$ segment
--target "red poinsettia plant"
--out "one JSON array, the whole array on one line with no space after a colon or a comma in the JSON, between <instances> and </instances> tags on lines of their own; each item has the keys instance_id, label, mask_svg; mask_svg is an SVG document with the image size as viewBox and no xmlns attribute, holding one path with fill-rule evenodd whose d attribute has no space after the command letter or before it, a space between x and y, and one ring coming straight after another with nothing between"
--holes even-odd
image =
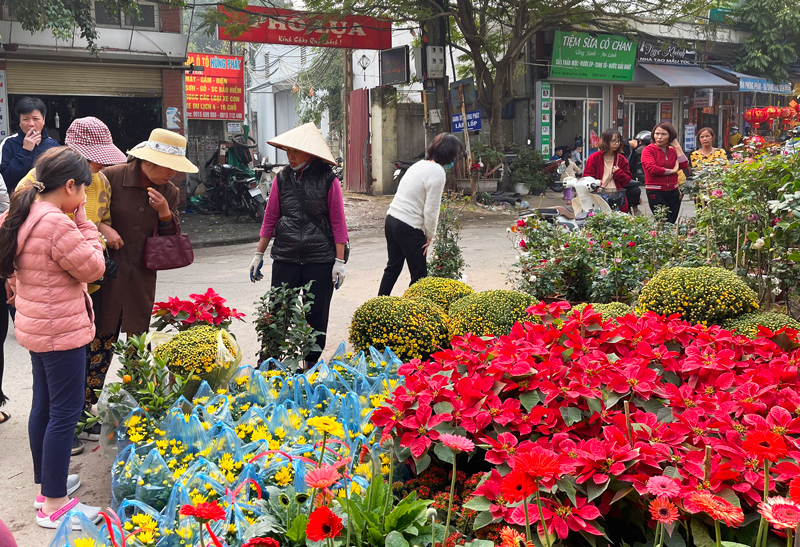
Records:
<instances>
[{"instance_id":1,"label":"red poinsettia plant","mask_svg":"<svg viewBox=\"0 0 800 547\"><path fill-rule=\"evenodd\" d=\"M198 325L209 325L228 329L234 319L244 321L245 314L238 312L235 308L231 308L225 305L226 300L209 287L204 294L193 294L189 295L190 300L181 300L176 297L169 297L167 302L156 302L152 313L153 319L152 327L159 331L172 327L179 331L185 330Z\"/></svg>"},{"instance_id":2,"label":"red poinsettia plant","mask_svg":"<svg viewBox=\"0 0 800 547\"><path fill-rule=\"evenodd\" d=\"M551 545L560 541L596 544L596 536L605 536L614 544L642 542L665 546L675 534L707 537L751 544L756 536L765 547L768 533L787 536L774 522L784 523L767 510L775 496L800 497L800 484L789 493L789 481L800 474L800 384L798 377L800 350L797 331L786 329L773 333L764 329L755 341L712 326L691 325L676 316L630 315L606 322L591 306L568 315L568 303L539 304L528 310L542 321L515 325L510 335L490 340L470 335L452 340L452 349L434 354L429 362L413 361L399 369L406 380L372 416L373 423L397 439L395 450L400 461L411 461L419 474L434 459L453 462L452 448L441 440L452 434L473 442L485 461L494 466L463 507L476 513L475 529L494 523L528 528L525 541L532 541L530 527L538 531L540 545ZM614 519L624 521L624 526L609 526Z\"/></svg>"}]
</instances>

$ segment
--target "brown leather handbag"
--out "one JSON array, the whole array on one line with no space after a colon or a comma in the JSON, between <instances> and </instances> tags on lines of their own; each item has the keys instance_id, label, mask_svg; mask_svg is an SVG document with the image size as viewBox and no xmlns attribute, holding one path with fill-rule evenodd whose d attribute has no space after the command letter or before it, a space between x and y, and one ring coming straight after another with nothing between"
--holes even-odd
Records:
<instances>
[{"instance_id":1,"label":"brown leather handbag","mask_svg":"<svg viewBox=\"0 0 800 547\"><path fill-rule=\"evenodd\" d=\"M173 220L176 231L175 235L158 236L158 223L152 237L148 238L145 245L143 261L146 268L156 271L181 268L192 264L194 259L193 250L188 235L180 233L180 227L174 217Z\"/></svg>"}]
</instances>

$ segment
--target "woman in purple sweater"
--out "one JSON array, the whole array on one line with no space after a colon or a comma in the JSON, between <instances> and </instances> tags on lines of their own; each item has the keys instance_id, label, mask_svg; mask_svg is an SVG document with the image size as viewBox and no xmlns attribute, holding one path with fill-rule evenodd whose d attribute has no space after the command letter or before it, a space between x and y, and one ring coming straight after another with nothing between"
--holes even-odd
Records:
<instances>
[{"instance_id":1,"label":"woman in purple sweater","mask_svg":"<svg viewBox=\"0 0 800 547\"><path fill-rule=\"evenodd\" d=\"M270 242L275 239L270 253L273 260L271 285L279 288L284 282L294 289L312 282L310 291L315 299L306 318L310 326L321 333L316 340L320 350L306 356L306 366L313 365L319 358L325 346L332 292L343 284L345 276L345 248L348 238L341 187L331 168L336 163L322 135L313 123L307 123L277 137L267 143L287 151L289 165L281 170L273 181L260 233L260 239L249 270L251 282L262 280L263 256Z\"/></svg>"}]
</instances>

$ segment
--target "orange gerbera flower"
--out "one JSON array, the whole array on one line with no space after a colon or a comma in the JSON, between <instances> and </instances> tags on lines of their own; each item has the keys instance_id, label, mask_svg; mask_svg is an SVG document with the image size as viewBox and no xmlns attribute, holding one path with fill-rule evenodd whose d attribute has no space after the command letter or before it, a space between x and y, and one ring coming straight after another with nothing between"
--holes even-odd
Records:
<instances>
[{"instance_id":1,"label":"orange gerbera flower","mask_svg":"<svg viewBox=\"0 0 800 547\"><path fill-rule=\"evenodd\" d=\"M306 484L311 488L324 489L328 488L337 482L341 476L335 467L328 465L321 466L323 467L313 469L306 474L305 479Z\"/></svg>"},{"instance_id":2,"label":"orange gerbera flower","mask_svg":"<svg viewBox=\"0 0 800 547\"><path fill-rule=\"evenodd\" d=\"M742 524L744 517L741 508L735 507L722 497L714 495L706 491L696 491L691 494L685 504L687 510L693 513L705 512L714 520L722 521L728 527L737 527Z\"/></svg>"},{"instance_id":3,"label":"orange gerbera flower","mask_svg":"<svg viewBox=\"0 0 800 547\"><path fill-rule=\"evenodd\" d=\"M678 518L679 514L676 506L666 497L659 497L651 503L649 508L652 518L658 522L664 524L673 524Z\"/></svg>"},{"instance_id":4,"label":"orange gerbera flower","mask_svg":"<svg viewBox=\"0 0 800 547\"><path fill-rule=\"evenodd\" d=\"M533 542L527 542L525 536L518 531L508 526L504 526L500 531L501 547L533 547Z\"/></svg>"},{"instance_id":5,"label":"orange gerbera flower","mask_svg":"<svg viewBox=\"0 0 800 547\"><path fill-rule=\"evenodd\" d=\"M767 429L762 429L749 432L744 441L742 447L748 454L754 458L762 461L767 460L771 462L775 462L787 455L787 448L783 438L779 435Z\"/></svg>"},{"instance_id":6,"label":"orange gerbera flower","mask_svg":"<svg viewBox=\"0 0 800 547\"><path fill-rule=\"evenodd\" d=\"M800 525L800 504L788 499L781 497L770 497L758 504L758 511L765 519L777 529L793 529Z\"/></svg>"}]
</instances>

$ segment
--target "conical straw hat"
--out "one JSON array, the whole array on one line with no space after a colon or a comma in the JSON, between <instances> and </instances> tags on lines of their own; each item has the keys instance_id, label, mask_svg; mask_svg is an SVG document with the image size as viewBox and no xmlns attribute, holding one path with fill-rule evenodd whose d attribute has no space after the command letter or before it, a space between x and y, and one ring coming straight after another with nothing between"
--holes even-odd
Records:
<instances>
[{"instance_id":1,"label":"conical straw hat","mask_svg":"<svg viewBox=\"0 0 800 547\"><path fill-rule=\"evenodd\" d=\"M284 133L266 142L269 144L283 150L292 149L308 153L321 159L329 164L336 165L336 162L331 153L323 136L320 131L313 122L309 122Z\"/></svg>"}]
</instances>

